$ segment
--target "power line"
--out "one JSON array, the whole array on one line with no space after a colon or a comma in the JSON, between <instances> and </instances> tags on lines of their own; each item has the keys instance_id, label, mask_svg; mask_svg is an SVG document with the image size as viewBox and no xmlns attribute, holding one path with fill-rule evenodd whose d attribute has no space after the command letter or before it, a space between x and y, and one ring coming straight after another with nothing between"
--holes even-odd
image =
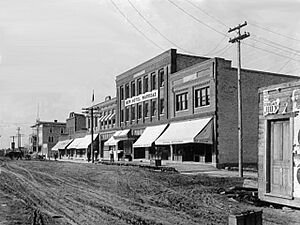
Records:
<instances>
[{"instance_id":1,"label":"power line","mask_svg":"<svg viewBox=\"0 0 300 225\"><path fill-rule=\"evenodd\" d=\"M260 40L256 38L253 38L254 41L257 42L261 43L270 47L280 50L300 56L300 51L299 50L295 50L288 47L275 42L271 41L267 39L261 38L263 41ZM297 54L298 52L299 54Z\"/></svg>"},{"instance_id":2,"label":"power line","mask_svg":"<svg viewBox=\"0 0 300 225\"><path fill-rule=\"evenodd\" d=\"M214 52L223 42L226 38L225 35L216 46L211 50L207 53L203 55L206 56L212 54L216 54ZM223 48L219 50L216 52L222 51L220 50L225 49ZM229 45L224 46L226 47Z\"/></svg>"},{"instance_id":3,"label":"power line","mask_svg":"<svg viewBox=\"0 0 300 225\"><path fill-rule=\"evenodd\" d=\"M189 13L181 7L175 3L170 0L166 0L169 2L185 14L192 18L196 21L210 29L218 33L223 36L229 37L228 35L219 31L213 27L203 22L191 14Z\"/></svg>"},{"instance_id":4,"label":"power line","mask_svg":"<svg viewBox=\"0 0 300 225\"><path fill-rule=\"evenodd\" d=\"M229 26L227 25L219 19L212 15L211 15L202 9L191 1L189 0L184 0L186 1L193 6L199 10L203 13L205 14L216 21L220 24L226 27L227 28L229 28Z\"/></svg>"},{"instance_id":5,"label":"power line","mask_svg":"<svg viewBox=\"0 0 300 225\"><path fill-rule=\"evenodd\" d=\"M260 29L262 29L274 34L287 38L292 40L299 41L300 43L300 39L295 38L279 33L272 30L268 28L263 27L254 23L251 23L250 21L250 25L254 26Z\"/></svg>"},{"instance_id":6,"label":"power line","mask_svg":"<svg viewBox=\"0 0 300 225\"><path fill-rule=\"evenodd\" d=\"M137 31L145 38L154 45L163 51L164 49L144 34L138 27L134 25L135 24L131 22L127 17L120 9L113 0L110 0L111 2L117 10L126 20L133 28Z\"/></svg>"},{"instance_id":7,"label":"power line","mask_svg":"<svg viewBox=\"0 0 300 225\"><path fill-rule=\"evenodd\" d=\"M267 50L263 48L256 46L245 43L242 44L252 47L253 48L254 48L267 52L271 54L273 54L281 57L290 59L294 61L300 62L300 60L297 60L287 56L283 55L280 54L272 51Z\"/></svg>"},{"instance_id":8,"label":"power line","mask_svg":"<svg viewBox=\"0 0 300 225\"><path fill-rule=\"evenodd\" d=\"M196 54L194 53L193 53L179 46L175 43L172 41L156 28L150 21L146 19L143 15L130 0L128 0L129 3L132 7L140 16L144 21L158 33L162 37L170 43L176 47L186 52L192 54Z\"/></svg>"}]
</instances>

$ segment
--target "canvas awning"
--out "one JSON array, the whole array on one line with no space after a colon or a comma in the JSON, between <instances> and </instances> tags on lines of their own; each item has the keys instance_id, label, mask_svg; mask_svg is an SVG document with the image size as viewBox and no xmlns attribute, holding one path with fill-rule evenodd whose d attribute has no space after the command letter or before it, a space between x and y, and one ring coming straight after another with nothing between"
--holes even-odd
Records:
<instances>
[{"instance_id":1,"label":"canvas awning","mask_svg":"<svg viewBox=\"0 0 300 225\"><path fill-rule=\"evenodd\" d=\"M206 118L195 120L181 122L171 123L167 129L155 142L156 145L168 145L174 144L197 143L205 143L212 144L212 131L213 133L212 124L213 122L212 117L208 117L210 118Z\"/></svg>"},{"instance_id":2,"label":"canvas awning","mask_svg":"<svg viewBox=\"0 0 300 225\"><path fill-rule=\"evenodd\" d=\"M73 140L74 139L68 139L66 140L57 142L56 144L52 149L53 151L57 151L61 149L65 149Z\"/></svg>"},{"instance_id":3,"label":"canvas awning","mask_svg":"<svg viewBox=\"0 0 300 225\"><path fill-rule=\"evenodd\" d=\"M106 119L109 120L110 120L114 118L115 117L115 113L114 113L110 114L110 116Z\"/></svg>"},{"instance_id":4,"label":"canvas awning","mask_svg":"<svg viewBox=\"0 0 300 225\"><path fill-rule=\"evenodd\" d=\"M168 124L163 124L165 125L160 125L156 126L146 127L146 128L142 134L139 138L133 145L134 148L145 147L151 147L152 143L163 133L166 128Z\"/></svg>"},{"instance_id":5,"label":"canvas awning","mask_svg":"<svg viewBox=\"0 0 300 225\"><path fill-rule=\"evenodd\" d=\"M120 140L115 139L113 136L111 137L105 142L104 143L105 146L113 146L117 145L117 144Z\"/></svg>"},{"instance_id":6,"label":"canvas awning","mask_svg":"<svg viewBox=\"0 0 300 225\"><path fill-rule=\"evenodd\" d=\"M122 130L116 131L114 135L112 136L116 139L127 139L128 137L128 135L130 131L130 129L124 129L126 130Z\"/></svg>"},{"instance_id":7,"label":"canvas awning","mask_svg":"<svg viewBox=\"0 0 300 225\"><path fill-rule=\"evenodd\" d=\"M69 149L84 149L88 148L88 147L91 143L91 135L86 135L85 137L73 139L75 140L66 148ZM93 138L94 142L95 140L96 139L98 135L94 135Z\"/></svg>"}]
</instances>

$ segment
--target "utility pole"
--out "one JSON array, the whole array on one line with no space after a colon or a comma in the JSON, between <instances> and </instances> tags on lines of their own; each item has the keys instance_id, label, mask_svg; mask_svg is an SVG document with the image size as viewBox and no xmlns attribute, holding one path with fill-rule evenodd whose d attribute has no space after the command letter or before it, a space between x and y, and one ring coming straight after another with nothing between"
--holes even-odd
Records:
<instances>
[{"instance_id":1,"label":"utility pole","mask_svg":"<svg viewBox=\"0 0 300 225\"><path fill-rule=\"evenodd\" d=\"M37 106L37 111L36 126L36 152L38 155L39 149L39 120L40 122L39 113L39 103Z\"/></svg>"},{"instance_id":2,"label":"utility pole","mask_svg":"<svg viewBox=\"0 0 300 225\"><path fill-rule=\"evenodd\" d=\"M22 128L18 127L17 130L18 145L18 150L21 151L21 137L25 135L23 134L22 133L21 135L20 130Z\"/></svg>"},{"instance_id":3,"label":"utility pole","mask_svg":"<svg viewBox=\"0 0 300 225\"><path fill-rule=\"evenodd\" d=\"M93 108L96 106L93 105L94 103L94 90L93 92L92 99L92 106L88 108L82 108L83 111L84 109L83 113L87 114L87 116L91 115L91 125L90 123L91 127L91 151L92 163L94 163L94 148L93 144L94 140L94 110L97 108Z\"/></svg>"},{"instance_id":4,"label":"utility pole","mask_svg":"<svg viewBox=\"0 0 300 225\"><path fill-rule=\"evenodd\" d=\"M14 142L15 137L18 137L16 136L11 136L9 137L13 139L12 140L11 147L14 152L15 149L15 140Z\"/></svg>"},{"instance_id":5,"label":"utility pole","mask_svg":"<svg viewBox=\"0 0 300 225\"><path fill-rule=\"evenodd\" d=\"M237 83L238 95L238 142L239 162L239 176L243 178L243 149L242 144L243 140L242 127L242 103L241 82L241 50L240 46L241 44L241 40L242 40L250 36L250 32L246 32L243 34L241 34L240 29L248 24L247 23L246 20L243 24L239 24L238 26L229 29L228 33L232 32L236 30L237 31L237 35L236 37L229 40L230 43L237 43L237 62L238 66L237 71L238 85Z\"/></svg>"}]
</instances>

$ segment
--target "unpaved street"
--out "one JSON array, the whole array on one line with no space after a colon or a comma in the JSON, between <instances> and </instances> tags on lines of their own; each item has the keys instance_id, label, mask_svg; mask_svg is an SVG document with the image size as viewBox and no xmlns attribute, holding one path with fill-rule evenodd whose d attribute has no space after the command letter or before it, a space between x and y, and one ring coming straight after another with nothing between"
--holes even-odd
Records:
<instances>
[{"instance_id":1,"label":"unpaved street","mask_svg":"<svg viewBox=\"0 0 300 225\"><path fill-rule=\"evenodd\" d=\"M0 185L0 224L116 224L226 224L229 213L251 209L263 209L264 224L300 224L300 214L297 210L285 211L268 207L260 208L242 203L231 201L225 196L219 194L222 189L241 184L242 180L238 178L212 178L202 175L182 175L177 173L159 172L128 166L116 166L97 164L85 164L65 162L45 161L18 161L0 160L1 164Z\"/></svg>"}]
</instances>

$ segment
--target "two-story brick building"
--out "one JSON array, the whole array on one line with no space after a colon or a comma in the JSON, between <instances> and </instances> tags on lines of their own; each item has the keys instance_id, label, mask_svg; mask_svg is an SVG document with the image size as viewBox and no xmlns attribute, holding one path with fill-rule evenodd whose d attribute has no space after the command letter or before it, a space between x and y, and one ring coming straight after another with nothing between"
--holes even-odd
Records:
<instances>
[{"instance_id":1,"label":"two-story brick building","mask_svg":"<svg viewBox=\"0 0 300 225\"><path fill-rule=\"evenodd\" d=\"M41 154L46 156L46 158L51 157L53 157L53 153L52 149L56 144L59 140L60 137L65 135L66 133L66 123L59 122L56 120L53 121L55 122L38 121L32 126L30 127L33 129L33 133L32 137L35 137L35 142L38 142L38 154ZM35 149L32 150L36 151Z\"/></svg>"},{"instance_id":2,"label":"two-story brick building","mask_svg":"<svg viewBox=\"0 0 300 225\"><path fill-rule=\"evenodd\" d=\"M176 161L190 161L205 162L220 167L237 164L238 160L237 100L237 70L231 66L231 61L220 58L208 58L178 54L175 49L171 49L123 73L116 78L117 100L117 130L121 136L114 135L115 140L122 143L118 148L125 151L125 155L140 159L150 159L158 156L165 160ZM243 147L245 164L252 164L256 165L257 161L258 98L257 89L262 86L285 82L297 79L297 77L251 70L242 70L241 78L242 86Z\"/></svg>"}]
</instances>

